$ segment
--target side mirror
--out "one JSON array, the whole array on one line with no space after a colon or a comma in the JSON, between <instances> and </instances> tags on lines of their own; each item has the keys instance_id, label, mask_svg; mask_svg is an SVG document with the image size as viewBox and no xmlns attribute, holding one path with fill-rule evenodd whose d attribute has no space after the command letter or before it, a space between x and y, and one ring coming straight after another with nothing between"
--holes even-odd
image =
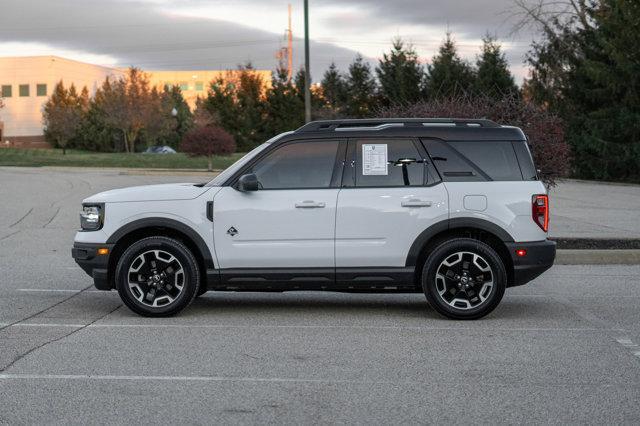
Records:
<instances>
[{"instance_id":1,"label":"side mirror","mask_svg":"<svg viewBox=\"0 0 640 426\"><path fill-rule=\"evenodd\" d=\"M259 183L256 175L252 173L246 174L241 176L238 181L237 189L242 192L255 191L259 190Z\"/></svg>"}]
</instances>

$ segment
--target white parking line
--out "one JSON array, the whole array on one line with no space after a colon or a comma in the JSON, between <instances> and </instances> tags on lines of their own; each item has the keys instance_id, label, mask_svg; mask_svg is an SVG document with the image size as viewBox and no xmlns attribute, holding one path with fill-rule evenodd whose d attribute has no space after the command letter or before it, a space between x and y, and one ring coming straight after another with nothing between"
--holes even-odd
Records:
<instances>
[{"instance_id":1,"label":"white parking line","mask_svg":"<svg viewBox=\"0 0 640 426\"><path fill-rule=\"evenodd\" d=\"M52 323L18 323L13 325L13 327L61 327L76 328L80 328L85 326L85 324L74 324Z\"/></svg>"},{"instance_id":2,"label":"white parking line","mask_svg":"<svg viewBox=\"0 0 640 426\"><path fill-rule=\"evenodd\" d=\"M247 377L194 376L150 376L128 375L85 375L81 374L77 375L43 374L11 374L5 373L0 375L0 380L75 380L98 381L178 381L187 382L191 381L204 382L255 382L278 383L317 383L338 384L342 383L349 384L397 384L396 382L386 381L350 380L322 379L289 378ZM401 382L407 384L412 382Z\"/></svg>"},{"instance_id":3,"label":"white parking line","mask_svg":"<svg viewBox=\"0 0 640 426\"><path fill-rule=\"evenodd\" d=\"M618 338L620 339L616 339L618 343L626 347L636 347L639 345L634 344L630 339L626 338Z\"/></svg>"},{"instance_id":4,"label":"white parking line","mask_svg":"<svg viewBox=\"0 0 640 426\"><path fill-rule=\"evenodd\" d=\"M92 290L72 289L48 289L28 288L20 288L15 291L26 292L50 292L73 293L77 293L82 292L86 293L88 292L103 293L107 294L111 292L108 291Z\"/></svg>"},{"instance_id":5,"label":"white parking line","mask_svg":"<svg viewBox=\"0 0 640 426\"><path fill-rule=\"evenodd\" d=\"M633 355L640 358L640 351L638 351L639 345L634 343L630 338L624 337L620 337L622 338L617 338L616 340L619 344L627 349L631 350Z\"/></svg>"}]
</instances>

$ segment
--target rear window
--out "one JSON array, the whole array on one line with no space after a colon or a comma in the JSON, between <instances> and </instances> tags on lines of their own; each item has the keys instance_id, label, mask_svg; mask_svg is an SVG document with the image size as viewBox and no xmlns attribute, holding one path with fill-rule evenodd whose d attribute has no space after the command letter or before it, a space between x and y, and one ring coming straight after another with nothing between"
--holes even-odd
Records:
<instances>
[{"instance_id":1,"label":"rear window","mask_svg":"<svg viewBox=\"0 0 640 426\"><path fill-rule=\"evenodd\" d=\"M523 177L519 167L514 148L510 142L486 142L467 141L463 142L449 142L450 145L485 173L493 180L498 181L522 181Z\"/></svg>"}]
</instances>

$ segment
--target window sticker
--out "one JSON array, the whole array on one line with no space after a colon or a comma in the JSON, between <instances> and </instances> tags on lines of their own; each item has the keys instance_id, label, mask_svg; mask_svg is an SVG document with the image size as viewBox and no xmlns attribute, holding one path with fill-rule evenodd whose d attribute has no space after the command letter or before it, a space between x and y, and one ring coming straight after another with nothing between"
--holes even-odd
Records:
<instances>
[{"instance_id":1,"label":"window sticker","mask_svg":"<svg viewBox=\"0 0 640 426\"><path fill-rule=\"evenodd\" d=\"M362 175L388 175L388 165L387 144L363 144L362 147L363 150L362 155Z\"/></svg>"}]
</instances>

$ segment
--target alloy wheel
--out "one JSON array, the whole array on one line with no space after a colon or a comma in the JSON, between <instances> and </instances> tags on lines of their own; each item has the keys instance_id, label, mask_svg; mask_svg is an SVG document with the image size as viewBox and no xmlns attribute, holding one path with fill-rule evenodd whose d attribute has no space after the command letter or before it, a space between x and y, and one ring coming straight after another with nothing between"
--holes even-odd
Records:
<instances>
[{"instance_id":1,"label":"alloy wheel","mask_svg":"<svg viewBox=\"0 0 640 426\"><path fill-rule=\"evenodd\" d=\"M185 275L183 265L170 253L163 250L148 250L137 256L130 265L128 272L128 287L134 298L146 306L153 307L161 307L170 305L178 298L184 289Z\"/></svg>"},{"instance_id":2,"label":"alloy wheel","mask_svg":"<svg viewBox=\"0 0 640 426\"><path fill-rule=\"evenodd\" d=\"M459 251L448 256L441 262L436 271L436 290L442 300L451 307L463 310L473 309L483 304L489 297L494 287L494 273L489 263L480 255L466 251Z\"/></svg>"}]
</instances>

